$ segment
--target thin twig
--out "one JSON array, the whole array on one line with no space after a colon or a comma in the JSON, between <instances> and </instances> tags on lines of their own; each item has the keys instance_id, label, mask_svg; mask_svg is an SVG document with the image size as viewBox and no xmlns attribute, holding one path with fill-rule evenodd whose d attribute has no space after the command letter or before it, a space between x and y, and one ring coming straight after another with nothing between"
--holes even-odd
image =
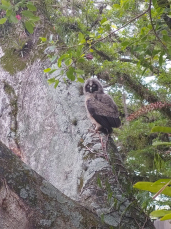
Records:
<instances>
[{"instance_id":1,"label":"thin twig","mask_svg":"<svg viewBox=\"0 0 171 229\"><path fill-rule=\"evenodd\" d=\"M145 14L150 10L151 5L149 3L148 9L144 11L144 12L137 16L132 19L123 25L123 26L116 30L110 33L106 36L96 41L93 45L99 42L100 41L104 40L105 39L113 34L117 32L128 25L129 24L131 23Z\"/></svg>"}]
</instances>

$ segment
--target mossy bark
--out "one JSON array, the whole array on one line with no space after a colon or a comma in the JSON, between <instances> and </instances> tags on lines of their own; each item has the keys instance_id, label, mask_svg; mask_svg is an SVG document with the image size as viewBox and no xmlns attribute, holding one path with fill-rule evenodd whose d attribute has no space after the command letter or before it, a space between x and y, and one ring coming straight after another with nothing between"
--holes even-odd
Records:
<instances>
[{"instance_id":1,"label":"mossy bark","mask_svg":"<svg viewBox=\"0 0 171 229\"><path fill-rule=\"evenodd\" d=\"M75 229L79 228L80 229L96 228L103 229L109 228L109 225L103 223L97 216L67 197L55 188L49 183L25 164L4 145L0 142L0 216L0 228L7 229L7 228L14 229L33 229L54 228L62 229L66 228Z\"/></svg>"}]
</instances>

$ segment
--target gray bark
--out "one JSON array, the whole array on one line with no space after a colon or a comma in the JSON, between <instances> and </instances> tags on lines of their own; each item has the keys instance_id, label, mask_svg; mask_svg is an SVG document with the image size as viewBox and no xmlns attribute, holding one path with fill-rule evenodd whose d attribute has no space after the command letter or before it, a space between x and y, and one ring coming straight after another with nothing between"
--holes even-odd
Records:
<instances>
[{"instance_id":1,"label":"gray bark","mask_svg":"<svg viewBox=\"0 0 171 229\"><path fill-rule=\"evenodd\" d=\"M66 228L77 229L93 228L106 229L110 226L105 224L94 214L67 197L25 164L4 145L0 141L0 213L0 228L3 229L43 229L54 228L62 229Z\"/></svg>"}]
</instances>

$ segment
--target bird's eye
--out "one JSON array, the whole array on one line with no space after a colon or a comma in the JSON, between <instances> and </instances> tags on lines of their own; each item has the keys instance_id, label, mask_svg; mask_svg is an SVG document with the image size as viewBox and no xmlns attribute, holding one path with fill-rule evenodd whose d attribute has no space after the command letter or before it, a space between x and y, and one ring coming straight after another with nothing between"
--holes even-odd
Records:
<instances>
[{"instance_id":1,"label":"bird's eye","mask_svg":"<svg viewBox=\"0 0 171 229\"><path fill-rule=\"evenodd\" d=\"M88 88L91 86L87 85L87 89Z\"/></svg>"},{"instance_id":2,"label":"bird's eye","mask_svg":"<svg viewBox=\"0 0 171 229\"><path fill-rule=\"evenodd\" d=\"M93 84L93 88L97 87L95 86L97 85Z\"/></svg>"}]
</instances>

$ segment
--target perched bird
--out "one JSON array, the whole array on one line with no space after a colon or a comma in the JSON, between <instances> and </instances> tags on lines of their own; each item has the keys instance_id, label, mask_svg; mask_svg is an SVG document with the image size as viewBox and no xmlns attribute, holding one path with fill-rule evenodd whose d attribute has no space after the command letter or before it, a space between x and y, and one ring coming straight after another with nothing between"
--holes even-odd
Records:
<instances>
[{"instance_id":1,"label":"perched bird","mask_svg":"<svg viewBox=\"0 0 171 229\"><path fill-rule=\"evenodd\" d=\"M96 79L92 78L91 78L87 80L86 81L84 85L85 103L85 104L87 111L89 117L92 123L95 124L95 131L101 131L107 134L113 133L112 132L112 127L117 128L121 125L121 120L120 122L118 110L116 105L112 98L107 94L104 93L102 84Z\"/></svg>"}]
</instances>

